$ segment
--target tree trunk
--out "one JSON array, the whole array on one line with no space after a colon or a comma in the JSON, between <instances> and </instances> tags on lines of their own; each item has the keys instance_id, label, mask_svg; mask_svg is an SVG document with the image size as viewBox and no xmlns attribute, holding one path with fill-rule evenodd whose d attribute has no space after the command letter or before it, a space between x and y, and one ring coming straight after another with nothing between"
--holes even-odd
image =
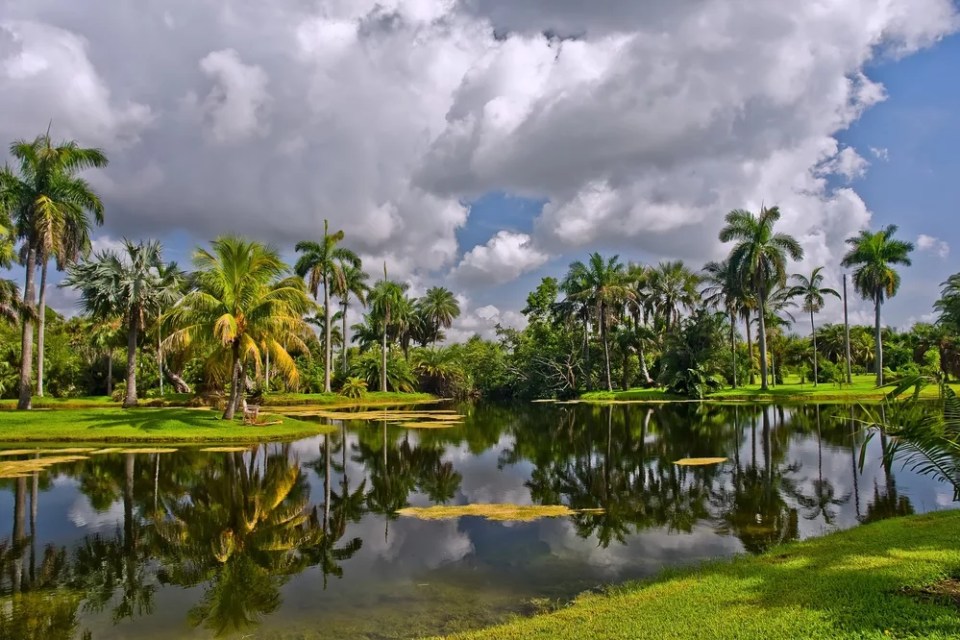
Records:
<instances>
[{"instance_id":1,"label":"tree trunk","mask_svg":"<svg viewBox=\"0 0 960 640\"><path fill-rule=\"evenodd\" d=\"M768 390L768 367L766 345L767 342L765 322L765 300L762 291L759 296L759 324L758 337L760 352L761 378L761 390L765 391Z\"/></svg>"},{"instance_id":2,"label":"tree trunk","mask_svg":"<svg viewBox=\"0 0 960 640\"><path fill-rule=\"evenodd\" d=\"M23 567L23 550L18 548L20 543L26 539L26 504L27 486L25 477L16 478L15 491L13 533L13 548L19 551L13 564L12 588L14 593L19 593L22 589Z\"/></svg>"},{"instance_id":3,"label":"tree trunk","mask_svg":"<svg viewBox=\"0 0 960 640\"><path fill-rule=\"evenodd\" d=\"M751 319L749 310L746 310L745 315L745 321L746 335L748 350L748 360L749 384L751 385L755 384L755 377L752 364L753 352L752 334L751 325Z\"/></svg>"},{"instance_id":4,"label":"tree trunk","mask_svg":"<svg viewBox=\"0 0 960 640\"><path fill-rule=\"evenodd\" d=\"M584 322L584 340L583 344L584 350L586 374L586 388L588 391L592 390L592 372L590 360L589 331L590 331L589 318L585 315Z\"/></svg>"},{"instance_id":5,"label":"tree trunk","mask_svg":"<svg viewBox=\"0 0 960 640\"><path fill-rule=\"evenodd\" d=\"M38 321L37 344L37 394L40 398L44 396L44 381L43 377L44 371L44 343L45 329L46 287L48 260L46 256L41 256L41 274L39 290Z\"/></svg>"},{"instance_id":6,"label":"tree trunk","mask_svg":"<svg viewBox=\"0 0 960 640\"><path fill-rule=\"evenodd\" d=\"M380 388L381 392L387 392L387 323L385 317L382 341L380 384Z\"/></svg>"},{"instance_id":7,"label":"tree trunk","mask_svg":"<svg viewBox=\"0 0 960 640\"><path fill-rule=\"evenodd\" d=\"M645 360L645 353L643 347L643 341L642 339L638 341L638 356L640 363L641 372L646 386L650 386L653 382L650 376Z\"/></svg>"},{"instance_id":8,"label":"tree trunk","mask_svg":"<svg viewBox=\"0 0 960 640\"><path fill-rule=\"evenodd\" d=\"M736 348L736 340L735 336L736 326L736 317L734 311L730 310L730 318L731 324L730 331L732 366L732 378L733 388L737 388L737 371Z\"/></svg>"},{"instance_id":9,"label":"tree trunk","mask_svg":"<svg viewBox=\"0 0 960 640\"><path fill-rule=\"evenodd\" d=\"M32 312L35 308L35 297L34 283L36 264L36 249L29 248L25 268L25 277L24 300L25 314L23 318L21 350L21 368L20 372L18 410L28 410L32 408L32 394L33 334L33 325Z\"/></svg>"},{"instance_id":10,"label":"tree trunk","mask_svg":"<svg viewBox=\"0 0 960 640\"><path fill-rule=\"evenodd\" d=\"M235 408L239 391L240 358L239 347L239 342L235 341L232 347L232 368L230 393L222 419L227 420L233 420L235 413Z\"/></svg>"},{"instance_id":11,"label":"tree trunk","mask_svg":"<svg viewBox=\"0 0 960 640\"><path fill-rule=\"evenodd\" d=\"M323 276L324 300L325 330L325 346L324 351L325 355L324 370L324 393L331 393L331 357L332 353L331 338L331 325L332 319L330 305L328 279L325 271Z\"/></svg>"},{"instance_id":12,"label":"tree trunk","mask_svg":"<svg viewBox=\"0 0 960 640\"><path fill-rule=\"evenodd\" d=\"M605 365L606 387L609 392L613 392L612 384L610 363L609 344L608 345L605 311L604 305L601 304L600 309L600 331L603 344L605 361Z\"/></svg>"},{"instance_id":13,"label":"tree trunk","mask_svg":"<svg viewBox=\"0 0 960 640\"><path fill-rule=\"evenodd\" d=\"M164 375L163 370L164 372L162 349L162 334L160 324L158 319L157 334L157 355L158 373L160 398L162 398L164 394L163 385Z\"/></svg>"},{"instance_id":14,"label":"tree trunk","mask_svg":"<svg viewBox=\"0 0 960 640\"><path fill-rule=\"evenodd\" d=\"M167 376L176 393L192 393L192 390L190 386L178 373L174 372L165 365L164 366L163 374Z\"/></svg>"},{"instance_id":15,"label":"tree trunk","mask_svg":"<svg viewBox=\"0 0 960 640\"><path fill-rule=\"evenodd\" d=\"M883 362L881 324L881 308L882 302L879 293L875 297L875 359L876 385L879 387L883 385Z\"/></svg>"},{"instance_id":16,"label":"tree trunk","mask_svg":"<svg viewBox=\"0 0 960 640\"><path fill-rule=\"evenodd\" d=\"M123 403L124 408L136 406L138 402L136 383L137 350L137 346L139 327L139 313L135 308L130 311L130 317L128 331L127 358L127 370L126 393Z\"/></svg>"},{"instance_id":17,"label":"tree trunk","mask_svg":"<svg viewBox=\"0 0 960 640\"><path fill-rule=\"evenodd\" d=\"M107 395L112 397L113 389L113 350L109 349L107 356Z\"/></svg>"},{"instance_id":18,"label":"tree trunk","mask_svg":"<svg viewBox=\"0 0 960 640\"><path fill-rule=\"evenodd\" d=\"M813 380L814 387L818 387L818 359L816 331L815 327L813 310L811 308L810 314L812 335L813 355L813 364L814 382Z\"/></svg>"},{"instance_id":19,"label":"tree trunk","mask_svg":"<svg viewBox=\"0 0 960 640\"><path fill-rule=\"evenodd\" d=\"M345 298L342 307L342 337L343 341L342 348L342 370L345 378L348 372L348 346L349 342L347 333L348 329L347 322L347 317L348 305Z\"/></svg>"}]
</instances>

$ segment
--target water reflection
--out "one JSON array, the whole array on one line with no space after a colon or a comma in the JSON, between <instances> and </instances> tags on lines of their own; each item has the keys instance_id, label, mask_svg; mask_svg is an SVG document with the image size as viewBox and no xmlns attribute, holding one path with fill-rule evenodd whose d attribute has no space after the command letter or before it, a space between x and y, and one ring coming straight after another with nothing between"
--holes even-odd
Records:
<instances>
[{"instance_id":1,"label":"water reflection","mask_svg":"<svg viewBox=\"0 0 960 640\"><path fill-rule=\"evenodd\" d=\"M258 445L244 452L206 453L187 448L175 453L99 455L0 483L0 524L12 535L0 541L0 638L213 637L256 633L263 637L361 637L379 629L407 635L446 632L495 621L540 597L565 598L603 582L646 575L661 567L741 551L760 552L775 544L830 530L949 504L936 484L881 463L878 446L862 475L858 469L858 410L847 407L755 407L688 404L661 408L639 405L604 407L465 407L465 425L451 429L415 432L380 423L341 424L333 434L295 443ZM602 512L524 524L479 521L427 522L396 518L401 507L486 501L565 505ZM677 467L675 459L726 456L723 465Z\"/></svg>"}]
</instances>

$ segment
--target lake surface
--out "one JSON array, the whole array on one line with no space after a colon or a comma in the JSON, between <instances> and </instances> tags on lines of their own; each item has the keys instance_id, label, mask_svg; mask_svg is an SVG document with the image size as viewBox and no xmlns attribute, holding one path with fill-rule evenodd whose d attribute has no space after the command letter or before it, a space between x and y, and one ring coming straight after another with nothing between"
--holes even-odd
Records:
<instances>
[{"instance_id":1,"label":"lake surface","mask_svg":"<svg viewBox=\"0 0 960 640\"><path fill-rule=\"evenodd\" d=\"M801 539L892 516L954 507L952 492L942 484L881 463L878 442L871 442L862 474L857 468L862 435L856 409L836 406L766 407L686 404L657 407L636 404L608 407L537 405L460 407L466 422L450 429L410 430L374 422L336 423L337 432L288 444L263 444L238 452L203 452L198 446L158 453L100 453L0 482L0 640L235 637L281 639L409 638L478 627L560 606L578 593L704 559L759 552L778 542ZM604 511L521 523L469 518L431 522L395 514L402 507L471 503L558 504ZM726 456L724 464L677 467L678 458Z\"/></svg>"}]
</instances>

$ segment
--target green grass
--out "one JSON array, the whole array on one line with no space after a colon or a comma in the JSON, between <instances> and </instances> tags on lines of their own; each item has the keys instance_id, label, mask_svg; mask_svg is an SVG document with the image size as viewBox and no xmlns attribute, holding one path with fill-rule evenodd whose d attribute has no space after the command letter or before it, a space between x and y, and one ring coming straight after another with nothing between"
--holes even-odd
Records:
<instances>
[{"instance_id":1,"label":"green grass","mask_svg":"<svg viewBox=\"0 0 960 640\"><path fill-rule=\"evenodd\" d=\"M36 410L26 412L6 411L0 412L0 443L15 443L39 441L56 442L254 442L305 437L327 432L330 428L323 424L279 416L261 414L260 422L282 420L281 424L266 426L243 425L239 419L229 423L219 419L219 412L207 409L162 408L109 409L94 408L90 409Z\"/></svg>"},{"instance_id":2,"label":"green grass","mask_svg":"<svg viewBox=\"0 0 960 640\"><path fill-rule=\"evenodd\" d=\"M307 394L303 393L272 393L263 397L263 406L321 405L326 406L365 406L418 404L438 400L434 395L422 393L376 392L368 392L361 398L353 399L334 393ZM33 408L50 409L118 408L120 403L111 400L110 396L91 396L68 398L34 397L32 401ZM140 405L147 407L187 407L193 398L193 394L183 394L169 393L160 398L140 398ZM0 399L0 409L16 409L17 399Z\"/></svg>"},{"instance_id":3,"label":"green grass","mask_svg":"<svg viewBox=\"0 0 960 640\"><path fill-rule=\"evenodd\" d=\"M679 640L735 638L741 640L912 638L944 639L960 637L960 611L956 602L911 596L905 590L923 588L960 574L960 511L949 511L880 522L801 543L779 547L765 555L713 563L696 569L676 570L653 581L614 588L605 593L581 596L570 606L551 614L516 620L495 628L454 636L470 640L551 639L670 639Z\"/></svg>"},{"instance_id":4,"label":"green grass","mask_svg":"<svg viewBox=\"0 0 960 640\"><path fill-rule=\"evenodd\" d=\"M735 389L728 388L709 394L705 400L712 401L738 401L753 402L764 401L797 402L811 401L820 402L847 402L880 401L891 391L890 387L876 388L873 374L854 376L852 385L842 384L822 383L815 387L810 383L800 383L798 377L787 378L787 382L762 392L759 384L741 386ZM635 401L669 402L683 399L660 389L632 389L624 391L605 391L589 392L582 395L580 399L586 402ZM938 397L938 389L934 386L929 386L923 389L921 396L932 398ZM960 384L949 385L956 391L960 392Z\"/></svg>"}]
</instances>

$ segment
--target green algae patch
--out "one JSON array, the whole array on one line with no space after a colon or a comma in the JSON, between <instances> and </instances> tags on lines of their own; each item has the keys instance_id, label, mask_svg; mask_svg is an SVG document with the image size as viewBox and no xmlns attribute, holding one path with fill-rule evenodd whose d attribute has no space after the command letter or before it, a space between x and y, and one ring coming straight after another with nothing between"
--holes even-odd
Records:
<instances>
[{"instance_id":1,"label":"green algae patch","mask_svg":"<svg viewBox=\"0 0 960 640\"><path fill-rule=\"evenodd\" d=\"M445 421L436 421L432 422L405 422L399 423L399 426L409 429L443 429L456 427L461 425L463 422Z\"/></svg>"},{"instance_id":2,"label":"green algae patch","mask_svg":"<svg viewBox=\"0 0 960 640\"><path fill-rule=\"evenodd\" d=\"M42 471L54 465L79 461L88 459L88 456L82 455L60 455L58 456L47 456L22 460L4 460L0 461L0 478L16 478L25 477L30 474Z\"/></svg>"},{"instance_id":3,"label":"green algae patch","mask_svg":"<svg viewBox=\"0 0 960 640\"><path fill-rule=\"evenodd\" d=\"M407 507L396 512L401 516L412 517L424 520L445 520L463 517L480 517L495 521L512 521L529 522L544 518L562 517L574 515L578 512L563 505L534 506L509 504L472 504L468 505L437 505L429 507Z\"/></svg>"},{"instance_id":4,"label":"green algae patch","mask_svg":"<svg viewBox=\"0 0 960 640\"><path fill-rule=\"evenodd\" d=\"M701 457L699 458L685 458L675 461L675 464L681 466L705 466L723 463L728 459L725 457Z\"/></svg>"}]
</instances>

